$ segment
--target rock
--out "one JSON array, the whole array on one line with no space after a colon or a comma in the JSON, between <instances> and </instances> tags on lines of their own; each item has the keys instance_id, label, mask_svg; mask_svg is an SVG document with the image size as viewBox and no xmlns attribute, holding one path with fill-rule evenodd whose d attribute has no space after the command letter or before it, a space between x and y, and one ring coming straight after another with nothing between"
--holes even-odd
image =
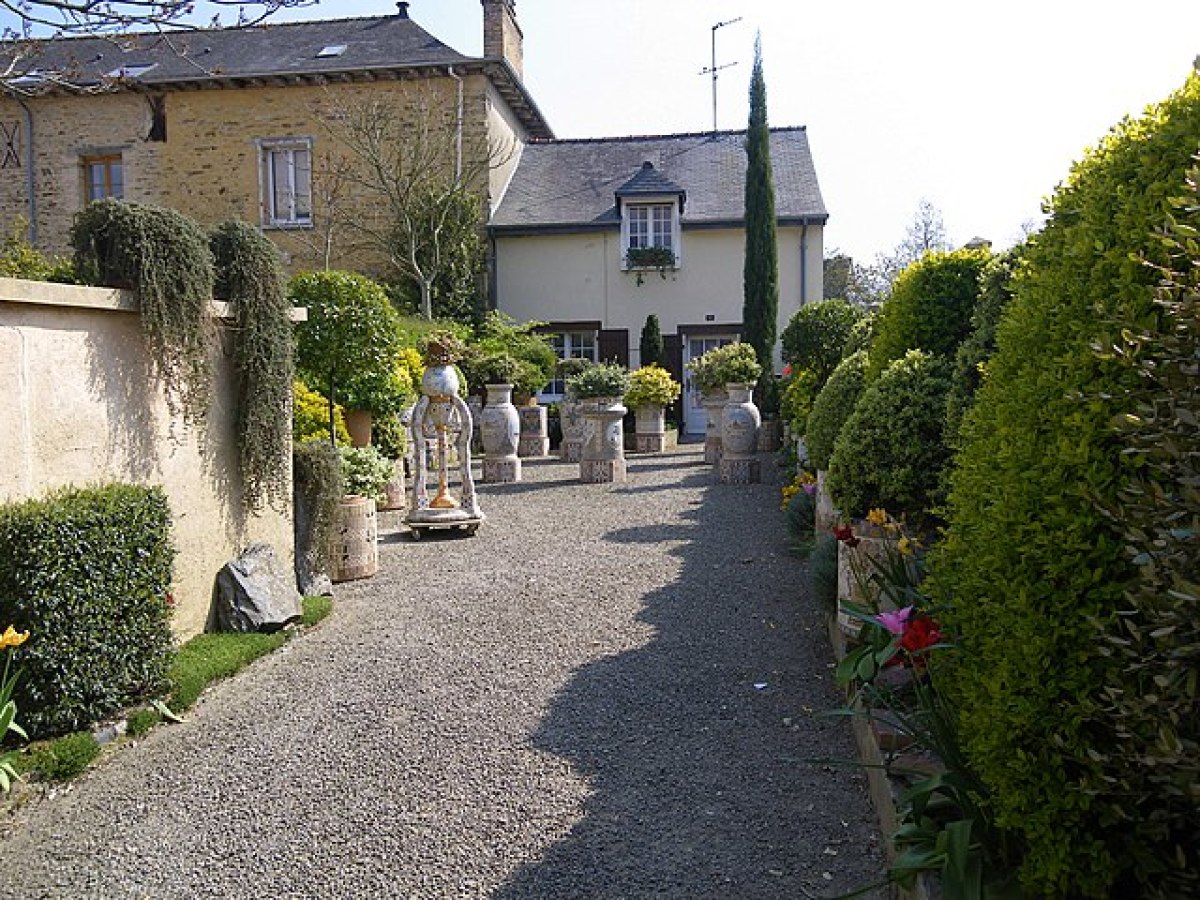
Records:
<instances>
[{"instance_id":1,"label":"rock","mask_svg":"<svg viewBox=\"0 0 1200 900\"><path fill-rule=\"evenodd\" d=\"M215 617L218 631L247 632L273 632L302 618L301 598L295 587L292 573L287 572L268 543L256 543L247 548L238 558L226 564L217 575L214 591Z\"/></svg>"}]
</instances>

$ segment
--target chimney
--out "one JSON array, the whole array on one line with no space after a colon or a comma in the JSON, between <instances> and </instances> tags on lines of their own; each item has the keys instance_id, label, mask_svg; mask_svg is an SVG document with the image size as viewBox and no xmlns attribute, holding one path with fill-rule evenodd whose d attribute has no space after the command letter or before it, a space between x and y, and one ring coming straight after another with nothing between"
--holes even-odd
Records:
<instances>
[{"instance_id":1,"label":"chimney","mask_svg":"<svg viewBox=\"0 0 1200 900\"><path fill-rule=\"evenodd\" d=\"M486 58L502 58L508 61L519 78L523 78L523 34L517 22L515 10L515 0L481 0L483 7L484 34L483 39L483 53Z\"/></svg>"},{"instance_id":2,"label":"chimney","mask_svg":"<svg viewBox=\"0 0 1200 900\"><path fill-rule=\"evenodd\" d=\"M409 18L408 12L409 2L405 2L396 2L397 12L397 17L401 19L405 19Z\"/></svg>"}]
</instances>

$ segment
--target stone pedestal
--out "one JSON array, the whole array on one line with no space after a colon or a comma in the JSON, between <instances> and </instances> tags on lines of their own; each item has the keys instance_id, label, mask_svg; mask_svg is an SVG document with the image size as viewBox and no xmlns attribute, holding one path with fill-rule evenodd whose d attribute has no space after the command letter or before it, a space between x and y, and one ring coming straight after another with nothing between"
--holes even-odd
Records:
<instances>
[{"instance_id":1,"label":"stone pedestal","mask_svg":"<svg viewBox=\"0 0 1200 900\"><path fill-rule=\"evenodd\" d=\"M624 482L627 478L627 466L625 458L606 460L581 460L580 465L580 480L585 483Z\"/></svg>"},{"instance_id":2,"label":"stone pedestal","mask_svg":"<svg viewBox=\"0 0 1200 900\"><path fill-rule=\"evenodd\" d=\"M758 435L758 451L764 453L778 452L782 446L781 428L778 420L762 420Z\"/></svg>"},{"instance_id":3,"label":"stone pedestal","mask_svg":"<svg viewBox=\"0 0 1200 900\"><path fill-rule=\"evenodd\" d=\"M635 411L636 417L635 452L642 453L660 453L666 450L666 433L664 408L660 405L638 406Z\"/></svg>"},{"instance_id":4,"label":"stone pedestal","mask_svg":"<svg viewBox=\"0 0 1200 900\"><path fill-rule=\"evenodd\" d=\"M334 582L341 582L374 576L378 571L379 563L377 542L378 534L376 505L374 499L358 496L347 496L339 503L335 533L335 541L331 577Z\"/></svg>"},{"instance_id":5,"label":"stone pedestal","mask_svg":"<svg viewBox=\"0 0 1200 900\"><path fill-rule=\"evenodd\" d=\"M717 466L718 468L719 482L729 484L749 484L761 482L761 462L756 458L734 458L722 457Z\"/></svg>"},{"instance_id":6,"label":"stone pedestal","mask_svg":"<svg viewBox=\"0 0 1200 900\"><path fill-rule=\"evenodd\" d=\"M564 437L560 450L560 459L564 462L580 462L582 458L583 439L576 437L568 438Z\"/></svg>"},{"instance_id":7,"label":"stone pedestal","mask_svg":"<svg viewBox=\"0 0 1200 900\"><path fill-rule=\"evenodd\" d=\"M541 458L549 455L549 447L550 443L548 433L547 411L545 407L540 405L518 407L520 426L518 456L525 458Z\"/></svg>"},{"instance_id":8,"label":"stone pedestal","mask_svg":"<svg viewBox=\"0 0 1200 900\"><path fill-rule=\"evenodd\" d=\"M516 457L502 458L491 458L485 456L482 462L482 482L487 483L513 483L522 481L522 464L520 459Z\"/></svg>"},{"instance_id":9,"label":"stone pedestal","mask_svg":"<svg viewBox=\"0 0 1200 900\"><path fill-rule=\"evenodd\" d=\"M583 454L580 463L580 480L587 483L624 481L627 475L624 454L624 441L623 418L627 411L619 398L592 398L581 405L585 422Z\"/></svg>"},{"instance_id":10,"label":"stone pedestal","mask_svg":"<svg viewBox=\"0 0 1200 900\"><path fill-rule=\"evenodd\" d=\"M559 450L560 458L563 462L579 463L582 457L584 423L580 402L569 397L565 397L560 404L560 423L562 431L562 439Z\"/></svg>"}]
</instances>

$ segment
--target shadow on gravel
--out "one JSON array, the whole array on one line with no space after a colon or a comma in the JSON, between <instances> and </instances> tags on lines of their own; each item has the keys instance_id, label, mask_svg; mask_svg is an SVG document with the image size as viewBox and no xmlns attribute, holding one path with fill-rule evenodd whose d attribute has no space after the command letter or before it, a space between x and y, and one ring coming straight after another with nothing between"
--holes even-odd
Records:
<instances>
[{"instance_id":1,"label":"shadow on gravel","mask_svg":"<svg viewBox=\"0 0 1200 900\"><path fill-rule=\"evenodd\" d=\"M828 670L831 656L820 614L800 596L801 567L789 560L779 516L764 522L751 512L775 501L716 488L706 491L705 500L660 525L635 526L608 533L606 540L633 545L673 539L687 542L668 551L684 563L679 579L647 595L639 618L656 628L651 644L582 666L559 693L532 739L533 746L567 760L591 787L583 819L539 860L524 865L490 897L505 900L544 898L699 898L751 900L833 896L876 880L883 863L860 775L849 769L808 765L803 759L852 756L846 723L811 713L837 705Z\"/></svg>"}]
</instances>

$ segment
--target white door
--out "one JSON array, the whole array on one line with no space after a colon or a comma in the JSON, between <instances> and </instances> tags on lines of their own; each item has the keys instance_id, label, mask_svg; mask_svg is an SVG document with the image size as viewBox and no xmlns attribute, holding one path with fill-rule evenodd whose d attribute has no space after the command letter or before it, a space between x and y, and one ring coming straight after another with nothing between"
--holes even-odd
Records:
<instances>
[{"instance_id":1,"label":"white door","mask_svg":"<svg viewBox=\"0 0 1200 900\"><path fill-rule=\"evenodd\" d=\"M706 415L701 402L701 394L694 386L691 373L686 364L708 351L738 341L739 335L735 334L707 335L700 337L685 337L684 344L684 432L689 435L703 435L705 431Z\"/></svg>"}]
</instances>

